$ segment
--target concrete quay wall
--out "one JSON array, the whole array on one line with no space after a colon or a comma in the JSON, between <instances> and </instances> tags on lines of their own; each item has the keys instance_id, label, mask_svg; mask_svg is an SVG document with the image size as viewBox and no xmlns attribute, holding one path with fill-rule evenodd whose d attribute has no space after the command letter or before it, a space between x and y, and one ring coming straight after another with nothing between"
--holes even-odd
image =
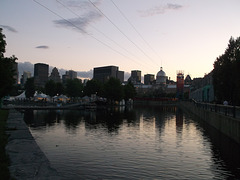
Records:
<instances>
[{"instance_id":1,"label":"concrete quay wall","mask_svg":"<svg viewBox=\"0 0 240 180\"><path fill-rule=\"evenodd\" d=\"M202 120L206 122L212 126L235 141L240 144L240 119L235 118L214 112L206 110L202 108L197 107L194 103L181 101L178 105L179 105L180 108L182 108L187 111L190 112L195 115Z\"/></svg>"},{"instance_id":2,"label":"concrete quay wall","mask_svg":"<svg viewBox=\"0 0 240 180\"><path fill-rule=\"evenodd\" d=\"M19 112L13 109L9 110L9 114L7 122L7 128L6 133L9 137L8 139L8 143L5 148L10 160L10 164L9 168L11 179L24 179L22 180L31 179L35 179L39 180L44 179L63 179L55 169L51 165L49 161L45 155L41 150L35 141L23 119L23 115Z\"/></svg>"}]
</instances>

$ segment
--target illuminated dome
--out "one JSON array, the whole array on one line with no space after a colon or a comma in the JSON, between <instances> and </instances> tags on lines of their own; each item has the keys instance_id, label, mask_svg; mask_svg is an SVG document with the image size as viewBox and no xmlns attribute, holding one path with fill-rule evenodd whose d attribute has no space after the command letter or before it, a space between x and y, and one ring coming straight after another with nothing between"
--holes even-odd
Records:
<instances>
[{"instance_id":1,"label":"illuminated dome","mask_svg":"<svg viewBox=\"0 0 240 180\"><path fill-rule=\"evenodd\" d=\"M166 74L162 69L162 67L161 67L159 72L157 73L156 80L156 84L166 84L167 77Z\"/></svg>"},{"instance_id":2,"label":"illuminated dome","mask_svg":"<svg viewBox=\"0 0 240 180\"><path fill-rule=\"evenodd\" d=\"M157 77L159 76L161 76L159 77L164 76L165 78L166 74L162 69L162 67L161 67L159 72L157 73Z\"/></svg>"}]
</instances>

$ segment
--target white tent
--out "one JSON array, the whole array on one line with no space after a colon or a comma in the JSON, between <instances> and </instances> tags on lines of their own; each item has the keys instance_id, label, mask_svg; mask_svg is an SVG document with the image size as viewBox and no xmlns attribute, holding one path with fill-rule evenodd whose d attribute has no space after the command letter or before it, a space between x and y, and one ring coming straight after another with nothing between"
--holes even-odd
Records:
<instances>
[{"instance_id":1,"label":"white tent","mask_svg":"<svg viewBox=\"0 0 240 180\"><path fill-rule=\"evenodd\" d=\"M19 99L17 100L25 99L26 98L25 91L19 95L14 97L14 99Z\"/></svg>"},{"instance_id":2,"label":"white tent","mask_svg":"<svg viewBox=\"0 0 240 180\"><path fill-rule=\"evenodd\" d=\"M34 97L35 101L42 100L47 100L48 101L50 99L49 96L45 95L47 94L39 93L41 94L36 94Z\"/></svg>"},{"instance_id":3,"label":"white tent","mask_svg":"<svg viewBox=\"0 0 240 180\"><path fill-rule=\"evenodd\" d=\"M59 95L61 96L55 96L53 97L54 101L59 101L66 102L71 98L68 98L68 97L64 95Z\"/></svg>"}]
</instances>

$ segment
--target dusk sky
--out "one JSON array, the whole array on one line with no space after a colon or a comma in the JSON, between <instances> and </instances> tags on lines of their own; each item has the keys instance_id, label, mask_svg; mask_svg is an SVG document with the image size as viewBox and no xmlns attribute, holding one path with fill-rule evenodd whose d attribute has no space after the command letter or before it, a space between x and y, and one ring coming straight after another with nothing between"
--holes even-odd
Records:
<instances>
[{"instance_id":1,"label":"dusk sky","mask_svg":"<svg viewBox=\"0 0 240 180\"><path fill-rule=\"evenodd\" d=\"M240 1L238 0L0 0L0 26L6 36L7 45L5 55L6 57L14 55L18 58L18 62L44 63L60 68L78 71L88 71L96 67L112 65L119 66L119 69L126 72L131 72L131 70L141 70L143 75L148 73L156 75L161 66L166 73L171 79L176 80L176 70L183 70L185 75L190 74L192 78L199 77L203 77L205 73L209 73L213 68L213 63L218 56L224 53L226 47L231 36L235 38L240 36Z\"/></svg>"}]
</instances>

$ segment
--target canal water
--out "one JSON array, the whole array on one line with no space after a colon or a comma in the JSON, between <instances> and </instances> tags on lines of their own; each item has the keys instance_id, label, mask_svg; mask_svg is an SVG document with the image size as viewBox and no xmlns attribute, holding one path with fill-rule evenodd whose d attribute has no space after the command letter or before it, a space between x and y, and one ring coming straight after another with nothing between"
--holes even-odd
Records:
<instances>
[{"instance_id":1,"label":"canal water","mask_svg":"<svg viewBox=\"0 0 240 180\"><path fill-rule=\"evenodd\" d=\"M240 179L240 147L235 143L214 129L176 107L146 106L137 106L139 107L109 109L97 111L62 110L50 111L42 110L26 111L24 115L25 122L27 123L34 138L51 163L63 177L63 179L202 179Z\"/></svg>"}]
</instances>

